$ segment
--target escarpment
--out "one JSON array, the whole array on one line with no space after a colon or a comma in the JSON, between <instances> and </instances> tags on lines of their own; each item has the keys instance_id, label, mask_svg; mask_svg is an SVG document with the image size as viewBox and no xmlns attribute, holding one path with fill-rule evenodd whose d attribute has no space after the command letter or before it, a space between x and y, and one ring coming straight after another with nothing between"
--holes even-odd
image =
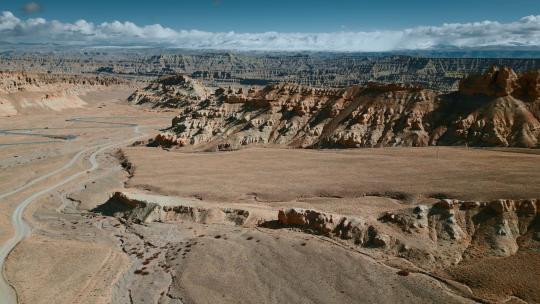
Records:
<instances>
[{"instance_id":1,"label":"escarpment","mask_svg":"<svg viewBox=\"0 0 540 304\"><path fill-rule=\"evenodd\" d=\"M224 224L248 227L260 226L273 229L288 228L296 228L310 234L320 235L364 249L371 254L380 254L403 258L428 271L446 269L467 261L509 257L521 252L538 251L540 247L540 199L502 199L490 201L467 201L444 199L434 203L418 205L381 213L377 215L347 215L325 212L312 209L291 208L276 210L265 207L253 208L253 206L218 206L200 201L192 201L176 198L168 199L162 196L115 192L109 200L92 211L108 215L113 215L129 222L142 223L160 222L177 223L184 221L206 224Z\"/></svg>"},{"instance_id":2,"label":"escarpment","mask_svg":"<svg viewBox=\"0 0 540 304\"><path fill-rule=\"evenodd\" d=\"M203 101L209 96L209 90L204 87L199 81L193 80L187 76L179 75L174 75L170 76L165 76L160 78L146 87L135 91L128 99L129 102L140 105L144 104L148 104L155 108L178 108L187 107L191 104Z\"/></svg>"},{"instance_id":3,"label":"escarpment","mask_svg":"<svg viewBox=\"0 0 540 304\"><path fill-rule=\"evenodd\" d=\"M154 141L154 145L204 147L208 149L235 149L250 145L276 145L303 148L341 148L452 145L517 147L538 148L540 136L540 97L539 72L535 71L518 74L509 68L493 67L484 74L472 76L461 80L458 91L446 93L405 85L371 83L361 86L354 86L344 89L321 89L292 84L274 84L262 88L238 89L218 89L212 94L205 95L208 91L198 88L200 84L187 79L179 86L165 86L158 81L142 92L135 93L131 99L141 103L150 102L154 107L171 106L181 108L181 113L174 119L170 129L158 135ZM187 86L191 95L184 94Z\"/></svg>"},{"instance_id":4,"label":"escarpment","mask_svg":"<svg viewBox=\"0 0 540 304\"><path fill-rule=\"evenodd\" d=\"M0 93L6 94L24 91L34 92L39 91L50 91L62 89L66 91L73 91L77 88L93 88L106 87L118 85L126 85L128 81L115 77L98 75L96 76L90 76L70 74L61 74L41 73L31 72L9 71L0 71Z\"/></svg>"},{"instance_id":5,"label":"escarpment","mask_svg":"<svg viewBox=\"0 0 540 304\"><path fill-rule=\"evenodd\" d=\"M65 50L59 53L54 51L36 53L29 48L24 52L3 52L0 56L0 68L13 71L30 70L46 73L95 74L115 75L122 77L152 77L173 73L181 73L202 81L213 86L226 85L232 83L250 85L286 82L321 87L345 87L355 84L362 84L372 81L388 83L419 84L427 88L448 92L456 89L460 79L467 75L481 73L492 65L511 66L517 71L521 72L540 68L537 52L520 53L524 58L514 58L517 54L513 52L494 52L489 55L483 52L476 56L493 58L474 58L471 53L442 53L434 57L432 53L413 53L409 56L390 54L375 54L371 55L347 53L258 53L203 51L199 52L159 50L155 51L110 49L105 52L98 50Z\"/></svg>"},{"instance_id":6,"label":"escarpment","mask_svg":"<svg viewBox=\"0 0 540 304\"><path fill-rule=\"evenodd\" d=\"M136 195L119 192L115 192L111 196L108 201L93 210L95 212L110 216L115 216L131 222L138 223L164 222L173 223L187 220L199 223L208 224L214 223L238 225L252 225L261 219L251 213L247 210L233 208L202 205L196 202L184 200L170 202L168 201L163 202L153 196Z\"/></svg>"},{"instance_id":7,"label":"escarpment","mask_svg":"<svg viewBox=\"0 0 540 304\"><path fill-rule=\"evenodd\" d=\"M285 227L297 227L313 233L348 241L365 248L379 248L385 253L404 258L427 270L446 268L458 264L464 260L472 260L493 257L506 257L514 255L519 251L536 250L540 249L540 228L538 224L540 213L540 203L537 199L521 200L499 200L488 202L451 200L446 199L431 205L423 205L384 213L377 219L323 213L318 211L293 208L279 211L278 223Z\"/></svg>"}]
</instances>

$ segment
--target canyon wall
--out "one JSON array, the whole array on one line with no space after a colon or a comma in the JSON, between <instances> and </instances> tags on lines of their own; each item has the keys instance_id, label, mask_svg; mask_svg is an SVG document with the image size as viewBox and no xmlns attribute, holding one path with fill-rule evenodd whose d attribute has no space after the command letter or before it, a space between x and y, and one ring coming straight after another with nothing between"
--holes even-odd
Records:
<instances>
[{"instance_id":1,"label":"canyon wall","mask_svg":"<svg viewBox=\"0 0 540 304\"><path fill-rule=\"evenodd\" d=\"M356 84L364 84L371 81L387 83L402 83L420 85L425 88L449 92L456 89L460 79L467 75L481 73L492 65L508 66L519 72L540 68L540 60L523 58L434 58L394 55L383 56L379 55L327 53L292 54L288 53L252 53L175 51L155 50L131 50L96 49L76 52L5 52L0 55L0 69L16 71L25 70L58 73L101 73L131 78L181 73L203 81L208 85L217 86L229 83L233 84L260 85L283 82L319 87L346 87Z\"/></svg>"},{"instance_id":2,"label":"canyon wall","mask_svg":"<svg viewBox=\"0 0 540 304\"><path fill-rule=\"evenodd\" d=\"M235 149L249 145L276 145L299 148L344 148L400 146L458 145L516 147L538 147L540 139L540 75L538 71L518 73L509 68L493 67L484 74L471 76L461 80L457 91L448 93L404 85L371 83L340 89L321 89L293 84L274 84L262 88L240 89L217 89L212 95L200 88L202 84L185 76L176 76L178 84L168 84L170 78L161 79L147 88L137 92L129 98L133 103L146 104L156 107L177 107L182 112L173 119L171 128L156 137L154 144L165 146L194 146L209 149Z\"/></svg>"}]
</instances>

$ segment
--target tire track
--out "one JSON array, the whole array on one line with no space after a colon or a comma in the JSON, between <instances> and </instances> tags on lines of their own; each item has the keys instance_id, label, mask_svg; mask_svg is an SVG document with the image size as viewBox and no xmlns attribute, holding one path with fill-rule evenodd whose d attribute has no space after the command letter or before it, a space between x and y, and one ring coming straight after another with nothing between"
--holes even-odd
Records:
<instances>
[{"instance_id":1,"label":"tire track","mask_svg":"<svg viewBox=\"0 0 540 304\"><path fill-rule=\"evenodd\" d=\"M78 136L70 134L64 135L41 133L35 133L37 131L67 130L92 129L104 128L101 126L80 126L78 127L62 127L32 128L10 129L0 129L0 135L8 136L11 135L16 135L36 137L41 137L49 139L45 141L27 141L3 144L0 144L0 147L6 146L39 144L56 143L77 139ZM127 119L131 118L144 119L144 116L120 116L116 117L104 116L94 116L90 117L75 117L65 120L67 122L105 124L110 125L106 128L132 128L137 126L137 124L105 121L107 119ZM150 117L151 118L170 118L170 116L157 117Z\"/></svg>"},{"instance_id":2,"label":"tire track","mask_svg":"<svg viewBox=\"0 0 540 304\"><path fill-rule=\"evenodd\" d=\"M59 182L51 186L36 192L19 203L13 212L11 218L11 222L15 232L13 237L3 244L0 248L0 266L2 270L2 276L0 276L0 299L3 299L2 303L17 303L17 296L15 291L5 278L5 261L10 252L23 240L31 234L31 227L24 221L23 216L25 209L35 200L41 196L62 186L72 181L89 172L93 172L99 168L99 164L97 161L97 156L108 149L128 143L146 136L147 134L140 132L138 124L132 124L114 123L117 124L122 124L126 127L132 127L137 135L119 143L111 143L95 145L84 149L80 151L66 164L60 168L53 171L33 180L26 184L10 192L0 195L0 199L2 199L27 189L33 185L65 170L73 166L85 154L95 149L98 149L92 153L88 159L91 165L89 169L82 170L71 175ZM73 118L77 121L83 122L83 118Z\"/></svg>"}]
</instances>

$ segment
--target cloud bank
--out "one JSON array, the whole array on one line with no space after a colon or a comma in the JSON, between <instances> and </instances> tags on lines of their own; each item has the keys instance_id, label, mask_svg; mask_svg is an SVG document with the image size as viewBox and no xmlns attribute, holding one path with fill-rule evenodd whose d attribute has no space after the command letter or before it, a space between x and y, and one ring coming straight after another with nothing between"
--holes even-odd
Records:
<instances>
[{"instance_id":1,"label":"cloud bank","mask_svg":"<svg viewBox=\"0 0 540 304\"><path fill-rule=\"evenodd\" d=\"M0 41L15 43L54 43L70 45L79 45L127 46L131 45L148 46L175 47L199 49L273 50L296 51L304 50L311 51L353 51L372 52L402 50L416 50L435 49L441 47L527 46L540 46L540 15L524 17L514 22L502 23L495 21L486 21L470 23L450 23L437 26L422 26L400 30L388 31L315 33L281 33L275 32L253 33L221 32L209 32L194 30L175 30L158 24L141 26L128 21L124 22L117 21L95 24L82 19L72 23L68 23L40 18L30 18L23 20L8 11L0 13Z\"/></svg>"}]
</instances>

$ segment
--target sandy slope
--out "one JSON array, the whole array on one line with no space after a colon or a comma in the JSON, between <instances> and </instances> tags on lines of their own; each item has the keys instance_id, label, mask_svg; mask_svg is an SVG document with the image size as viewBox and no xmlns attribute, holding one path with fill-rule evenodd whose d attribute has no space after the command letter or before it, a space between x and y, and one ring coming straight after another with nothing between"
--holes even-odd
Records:
<instances>
[{"instance_id":1,"label":"sandy slope","mask_svg":"<svg viewBox=\"0 0 540 304\"><path fill-rule=\"evenodd\" d=\"M308 237L292 232L246 231L240 233L224 229L221 233L221 238L215 239L215 233L207 238L200 238L189 254L182 267L176 271L170 293L182 295L186 303L234 303L238 301L245 303L426 303L468 303L466 299L454 295L438 282L423 275L400 276L395 269L386 266L350 249L337 246L315 237Z\"/></svg>"}]
</instances>

